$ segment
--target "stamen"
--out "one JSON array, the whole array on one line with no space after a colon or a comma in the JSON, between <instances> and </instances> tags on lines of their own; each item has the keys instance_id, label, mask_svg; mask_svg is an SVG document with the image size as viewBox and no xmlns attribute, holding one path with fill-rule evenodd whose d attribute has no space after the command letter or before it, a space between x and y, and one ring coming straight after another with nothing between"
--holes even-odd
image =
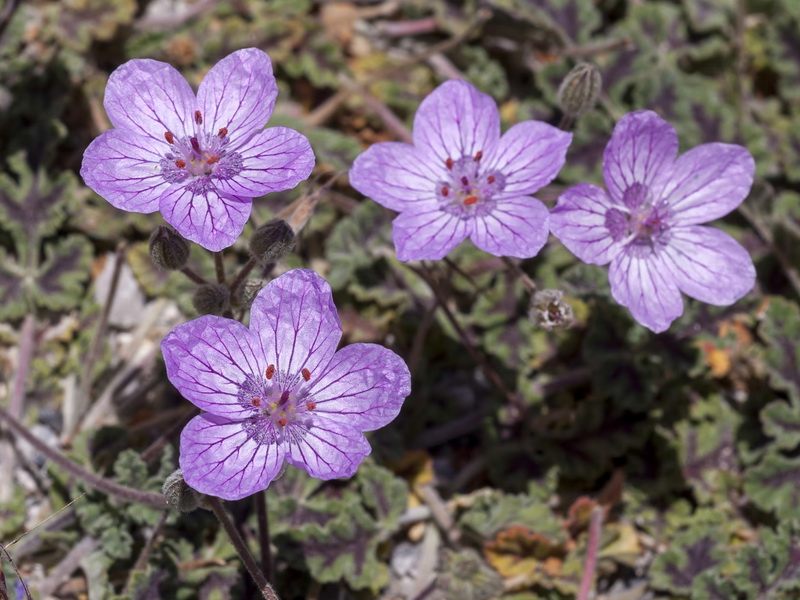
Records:
<instances>
[{"instance_id":1,"label":"stamen","mask_svg":"<svg viewBox=\"0 0 800 600\"><path fill-rule=\"evenodd\" d=\"M220 158L220 157L216 155L208 158L206 162L209 165L219 162Z\"/></svg>"},{"instance_id":2,"label":"stamen","mask_svg":"<svg viewBox=\"0 0 800 600\"><path fill-rule=\"evenodd\" d=\"M490 174L487 178L487 182L490 184L494 183L496 180L495 176L491 175Z\"/></svg>"},{"instance_id":3,"label":"stamen","mask_svg":"<svg viewBox=\"0 0 800 600\"><path fill-rule=\"evenodd\" d=\"M305 368L304 367L301 371L302 376L305 381L309 381L311 376L311 374L309 370Z\"/></svg>"},{"instance_id":4,"label":"stamen","mask_svg":"<svg viewBox=\"0 0 800 600\"><path fill-rule=\"evenodd\" d=\"M307 402L306 405L308 410L310 411L314 411L316 407L316 403L314 402Z\"/></svg>"},{"instance_id":5,"label":"stamen","mask_svg":"<svg viewBox=\"0 0 800 600\"><path fill-rule=\"evenodd\" d=\"M182 169L186 167L186 162L180 159L175 160L175 162L176 168Z\"/></svg>"},{"instance_id":6,"label":"stamen","mask_svg":"<svg viewBox=\"0 0 800 600\"><path fill-rule=\"evenodd\" d=\"M482 151L478 151L475 155L473 159L475 162L480 161L483 155L483 153Z\"/></svg>"},{"instance_id":7,"label":"stamen","mask_svg":"<svg viewBox=\"0 0 800 600\"><path fill-rule=\"evenodd\" d=\"M194 118L196 123L199 125L203 124L203 120L201 111L197 110L196 110L194 114Z\"/></svg>"},{"instance_id":8,"label":"stamen","mask_svg":"<svg viewBox=\"0 0 800 600\"><path fill-rule=\"evenodd\" d=\"M285 427L287 423L287 419L284 417L282 417L278 419L277 424L281 427Z\"/></svg>"},{"instance_id":9,"label":"stamen","mask_svg":"<svg viewBox=\"0 0 800 600\"><path fill-rule=\"evenodd\" d=\"M473 195L474 196L469 196L465 198L464 202L465 203L463 204L468 206L474 204L478 202L478 197Z\"/></svg>"},{"instance_id":10,"label":"stamen","mask_svg":"<svg viewBox=\"0 0 800 600\"><path fill-rule=\"evenodd\" d=\"M449 193L449 188L446 186L445 186L441 188L441 194L446 197Z\"/></svg>"},{"instance_id":11,"label":"stamen","mask_svg":"<svg viewBox=\"0 0 800 600\"><path fill-rule=\"evenodd\" d=\"M223 128L220 128L218 133L218 137L223 138L227 135L228 131L229 130L225 127L221 127Z\"/></svg>"},{"instance_id":12,"label":"stamen","mask_svg":"<svg viewBox=\"0 0 800 600\"><path fill-rule=\"evenodd\" d=\"M201 153L199 143L196 137L192 137L190 140L192 147L196 153Z\"/></svg>"},{"instance_id":13,"label":"stamen","mask_svg":"<svg viewBox=\"0 0 800 600\"><path fill-rule=\"evenodd\" d=\"M275 366L271 364L266 370L265 375L268 380L270 380L273 376L275 372Z\"/></svg>"},{"instance_id":14,"label":"stamen","mask_svg":"<svg viewBox=\"0 0 800 600\"><path fill-rule=\"evenodd\" d=\"M286 404L288 401L290 396L290 392L288 390L284 390L281 395L280 402L282 404Z\"/></svg>"},{"instance_id":15,"label":"stamen","mask_svg":"<svg viewBox=\"0 0 800 600\"><path fill-rule=\"evenodd\" d=\"M453 166L454 166L454 162L452 158L448 157L445 162L447 169L452 170Z\"/></svg>"},{"instance_id":16,"label":"stamen","mask_svg":"<svg viewBox=\"0 0 800 600\"><path fill-rule=\"evenodd\" d=\"M166 140L169 144L173 144L174 142L174 136L170 131L166 131L164 135L164 136Z\"/></svg>"},{"instance_id":17,"label":"stamen","mask_svg":"<svg viewBox=\"0 0 800 600\"><path fill-rule=\"evenodd\" d=\"M469 180L466 176L462 176L460 181L465 186L469 184Z\"/></svg>"},{"instance_id":18,"label":"stamen","mask_svg":"<svg viewBox=\"0 0 800 600\"><path fill-rule=\"evenodd\" d=\"M260 407L261 405L261 399L259 398L255 398L251 399L251 404L256 407Z\"/></svg>"}]
</instances>

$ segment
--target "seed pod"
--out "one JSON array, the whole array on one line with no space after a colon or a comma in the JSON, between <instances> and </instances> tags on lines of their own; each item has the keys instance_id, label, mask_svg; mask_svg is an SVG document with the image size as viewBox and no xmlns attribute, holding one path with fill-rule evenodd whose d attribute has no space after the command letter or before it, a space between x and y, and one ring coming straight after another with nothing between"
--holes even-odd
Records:
<instances>
[{"instance_id":1,"label":"seed pod","mask_svg":"<svg viewBox=\"0 0 800 600\"><path fill-rule=\"evenodd\" d=\"M602 79L599 69L594 65L587 63L579 63L565 77L558 91L558 104L565 115L571 118L575 118L583 114L592 108L596 102L602 87Z\"/></svg>"},{"instance_id":2,"label":"seed pod","mask_svg":"<svg viewBox=\"0 0 800 600\"><path fill-rule=\"evenodd\" d=\"M200 507L203 501L203 495L192 488L186 483L183 477L181 469L178 469L167 477L162 487L162 491L169 505L184 513L191 512Z\"/></svg>"},{"instance_id":3,"label":"seed pod","mask_svg":"<svg viewBox=\"0 0 800 600\"><path fill-rule=\"evenodd\" d=\"M172 228L161 224L152 234L149 241L149 251L152 261L160 268L167 270L180 270L186 265L190 251L187 241L182 237Z\"/></svg>"},{"instance_id":4,"label":"seed pod","mask_svg":"<svg viewBox=\"0 0 800 600\"><path fill-rule=\"evenodd\" d=\"M250 249L254 257L262 264L273 263L290 253L295 246L296 236L291 226L285 220L276 218L269 221L256 230L250 240Z\"/></svg>"},{"instance_id":5,"label":"seed pod","mask_svg":"<svg viewBox=\"0 0 800 600\"><path fill-rule=\"evenodd\" d=\"M228 287L223 284L205 284L200 286L196 289L192 298L192 303L196 311L202 315L208 314L217 315L221 314L228 305L230 293Z\"/></svg>"},{"instance_id":6,"label":"seed pod","mask_svg":"<svg viewBox=\"0 0 800 600\"><path fill-rule=\"evenodd\" d=\"M564 299L564 294L562 290L546 289L535 293L530 302L529 315L536 325L548 331L558 328L565 328L572 324L574 320L574 315L572 307Z\"/></svg>"}]
</instances>

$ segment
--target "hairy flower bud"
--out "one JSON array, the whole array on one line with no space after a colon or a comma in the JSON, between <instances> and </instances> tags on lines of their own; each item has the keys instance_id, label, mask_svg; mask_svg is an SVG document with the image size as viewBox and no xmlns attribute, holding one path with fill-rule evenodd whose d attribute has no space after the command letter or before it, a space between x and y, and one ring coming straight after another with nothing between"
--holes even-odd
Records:
<instances>
[{"instance_id":1,"label":"hairy flower bud","mask_svg":"<svg viewBox=\"0 0 800 600\"><path fill-rule=\"evenodd\" d=\"M187 241L176 232L172 227L161 225L152 233L149 242L149 251L152 261L160 268L167 270L177 270L181 269L185 266L188 259L190 250Z\"/></svg>"},{"instance_id":2,"label":"hairy flower bud","mask_svg":"<svg viewBox=\"0 0 800 600\"><path fill-rule=\"evenodd\" d=\"M292 227L282 219L277 218L269 221L257 229L250 240L250 249L255 258L263 264L275 262L290 253L294 248L296 237Z\"/></svg>"},{"instance_id":3,"label":"hairy flower bud","mask_svg":"<svg viewBox=\"0 0 800 600\"><path fill-rule=\"evenodd\" d=\"M531 300L529 312L531 318L536 325L548 331L558 328L568 327L574 320L574 315L572 307L564 299L564 294L562 290L546 289L535 293Z\"/></svg>"},{"instance_id":4,"label":"hairy flower bud","mask_svg":"<svg viewBox=\"0 0 800 600\"><path fill-rule=\"evenodd\" d=\"M592 108L596 102L602 87L602 79L599 69L594 65L587 63L579 63L565 77L558 91L558 104L564 114L572 118L578 117Z\"/></svg>"},{"instance_id":5,"label":"hairy flower bud","mask_svg":"<svg viewBox=\"0 0 800 600\"><path fill-rule=\"evenodd\" d=\"M178 469L167 477L162 487L162 491L168 504L181 512L187 513L191 512L200 507L203 501L203 495L192 488L184 481L182 469Z\"/></svg>"},{"instance_id":6,"label":"hairy flower bud","mask_svg":"<svg viewBox=\"0 0 800 600\"><path fill-rule=\"evenodd\" d=\"M230 295L228 287L223 284L214 284L205 284L200 286L196 289L192 298L192 303L196 311L202 315L209 314L220 315L228 304Z\"/></svg>"}]
</instances>

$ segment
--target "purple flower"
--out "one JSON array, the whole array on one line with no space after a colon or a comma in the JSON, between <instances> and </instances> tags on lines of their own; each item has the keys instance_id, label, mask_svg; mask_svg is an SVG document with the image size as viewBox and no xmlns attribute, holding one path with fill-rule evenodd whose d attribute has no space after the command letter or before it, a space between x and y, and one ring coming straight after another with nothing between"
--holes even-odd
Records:
<instances>
[{"instance_id":1,"label":"purple flower","mask_svg":"<svg viewBox=\"0 0 800 600\"><path fill-rule=\"evenodd\" d=\"M277 91L269 57L261 50L251 48L236 51L216 64L201 82L196 96L185 79L169 64L147 59L133 59L116 69L109 78L104 101L107 114L115 128L100 135L85 151L81 172L86 184L116 207L131 212L149 213L157 211L184 237L214 252L230 246L240 234L249 216L253 198L270 192L291 189L310 174L315 162L308 140L296 131L283 127L263 129L273 112Z\"/></svg>"},{"instance_id":2,"label":"purple flower","mask_svg":"<svg viewBox=\"0 0 800 600\"><path fill-rule=\"evenodd\" d=\"M358 342L336 351L342 332L328 283L312 271L295 269L273 280L261 291L252 305L250 328L231 320L208 315L176 327L162 342L168 377L184 397L206 412L192 419L183 430L180 442L180 465L187 483L200 492L231 500L242 498L267 488L272 480L279 475L285 461L321 479L351 477L371 448L363 432L380 428L394 419L410 389L410 374L403 360L385 347Z\"/></svg>"},{"instance_id":3,"label":"purple flower","mask_svg":"<svg viewBox=\"0 0 800 600\"><path fill-rule=\"evenodd\" d=\"M605 151L603 172L607 190L588 184L579 184L563 193L551 214L551 230L583 262L600 265L610 263L610 285L615 300L628 308L638 322L656 332L664 331L683 311L681 291L694 298L715 305L731 305L753 288L756 270L748 253L729 234L699 224L722 217L739 205L747 196L754 177L754 159L743 146L720 143L703 144L677 157L678 141L675 129L651 111L639 111L625 115L616 126Z\"/></svg>"},{"instance_id":4,"label":"purple flower","mask_svg":"<svg viewBox=\"0 0 800 600\"><path fill-rule=\"evenodd\" d=\"M351 186L382 205L401 213L393 222L393 237L399 260L441 259L468 236L478 248L495 255L525 258L535 256L547 240L549 215L545 206L530 195L554 179L564 163L566 151L572 136L544 123L533 121L520 122L500 137L500 118L495 102L466 81L455 80L442 84L423 101L415 117L412 144L385 142L373 145L356 159L350 173Z\"/></svg>"}]
</instances>

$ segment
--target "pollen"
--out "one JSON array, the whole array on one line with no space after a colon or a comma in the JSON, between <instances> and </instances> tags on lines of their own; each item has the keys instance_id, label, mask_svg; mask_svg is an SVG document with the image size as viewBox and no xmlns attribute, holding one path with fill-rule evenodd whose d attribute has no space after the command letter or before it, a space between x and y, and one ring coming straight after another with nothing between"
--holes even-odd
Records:
<instances>
[{"instance_id":1,"label":"pollen","mask_svg":"<svg viewBox=\"0 0 800 600\"><path fill-rule=\"evenodd\" d=\"M446 186L445 186L441 188L441 194L446 197L449 193L449 188Z\"/></svg>"},{"instance_id":2,"label":"pollen","mask_svg":"<svg viewBox=\"0 0 800 600\"><path fill-rule=\"evenodd\" d=\"M251 400L251 404L256 407L260 407L261 405L261 399L259 398L252 398Z\"/></svg>"},{"instance_id":3,"label":"pollen","mask_svg":"<svg viewBox=\"0 0 800 600\"><path fill-rule=\"evenodd\" d=\"M483 153L482 151L478 151L475 155L473 160L477 162L478 161L480 161L483 155Z\"/></svg>"},{"instance_id":4,"label":"pollen","mask_svg":"<svg viewBox=\"0 0 800 600\"><path fill-rule=\"evenodd\" d=\"M304 367L301 371L302 376L305 381L309 381L311 376L311 374L309 370L305 368Z\"/></svg>"},{"instance_id":5,"label":"pollen","mask_svg":"<svg viewBox=\"0 0 800 600\"><path fill-rule=\"evenodd\" d=\"M199 153L201 152L198 139L196 137L192 137L190 140L191 145L195 152Z\"/></svg>"},{"instance_id":6,"label":"pollen","mask_svg":"<svg viewBox=\"0 0 800 600\"><path fill-rule=\"evenodd\" d=\"M197 124L200 125L203 123L203 119L201 111L197 110L196 110L194 114L194 119Z\"/></svg>"},{"instance_id":7,"label":"pollen","mask_svg":"<svg viewBox=\"0 0 800 600\"><path fill-rule=\"evenodd\" d=\"M174 136L171 132L167 131L166 131L164 135L164 136L166 140L169 144L173 144L174 142Z\"/></svg>"},{"instance_id":8,"label":"pollen","mask_svg":"<svg viewBox=\"0 0 800 600\"><path fill-rule=\"evenodd\" d=\"M175 160L175 162L176 168L182 169L186 167L186 162L180 159Z\"/></svg>"},{"instance_id":9,"label":"pollen","mask_svg":"<svg viewBox=\"0 0 800 600\"><path fill-rule=\"evenodd\" d=\"M272 379L274 375L275 371L275 366L271 364L272 365L269 365L265 372L265 375L268 380Z\"/></svg>"},{"instance_id":10,"label":"pollen","mask_svg":"<svg viewBox=\"0 0 800 600\"><path fill-rule=\"evenodd\" d=\"M225 138L228 132L228 129L225 127L223 127L219 129L218 136L220 138Z\"/></svg>"},{"instance_id":11,"label":"pollen","mask_svg":"<svg viewBox=\"0 0 800 600\"><path fill-rule=\"evenodd\" d=\"M454 162L452 158L448 157L445 162L447 169L452 170L453 166L454 166Z\"/></svg>"},{"instance_id":12,"label":"pollen","mask_svg":"<svg viewBox=\"0 0 800 600\"><path fill-rule=\"evenodd\" d=\"M281 427L285 427L287 423L287 419L284 417L282 417L278 419L277 424Z\"/></svg>"},{"instance_id":13,"label":"pollen","mask_svg":"<svg viewBox=\"0 0 800 600\"><path fill-rule=\"evenodd\" d=\"M308 411L314 411L316 407L316 403L314 402L307 402L306 405Z\"/></svg>"},{"instance_id":14,"label":"pollen","mask_svg":"<svg viewBox=\"0 0 800 600\"><path fill-rule=\"evenodd\" d=\"M478 202L478 200L479 200L477 196L472 195L467 197L464 200L464 205L468 205L466 206L472 205Z\"/></svg>"},{"instance_id":15,"label":"pollen","mask_svg":"<svg viewBox=\"0 0 800 600\"><path fill-rule=\"evenodd\" d=\"M487 182L490 184L494 183L496 180L495 176L493 175L489 175L487 178Z\"/></svg>"},{"instance_id":16,"label":"pollen","mask_svg":"<svg viewBox=\"0 0 800 600\"><path fill-rule=\"evenodd\" d=\"M210 157L205 161L209 165L219 162L220 158L219 156L215 155Z\"/></svg>"}]
</instances>

